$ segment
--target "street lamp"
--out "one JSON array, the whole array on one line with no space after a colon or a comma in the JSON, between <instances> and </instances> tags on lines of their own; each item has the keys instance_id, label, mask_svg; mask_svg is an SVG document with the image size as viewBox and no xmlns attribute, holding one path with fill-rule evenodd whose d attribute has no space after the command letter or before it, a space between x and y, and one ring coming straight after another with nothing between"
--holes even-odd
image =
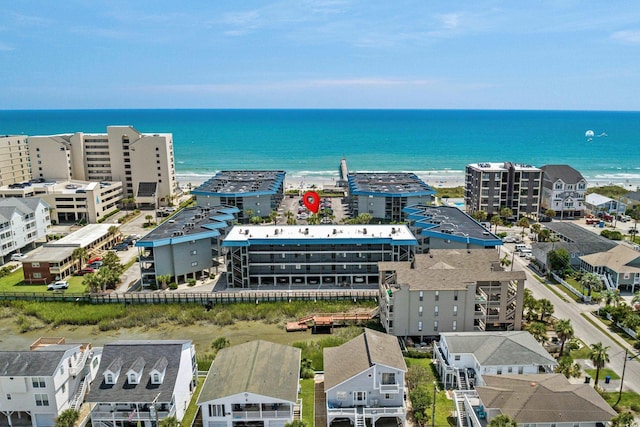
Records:
<instances>
[{"instance_id":1,"label":"street lamp","mask_svg":"<svg viewBox=\"0 0 640 427\"><path fill-rule=\"evenodd\" d=\"M435 381L433 381L433 397L432 416L432 427L435 427L435 418L436 404L436 400L437 382Z\"/></svg>"}]
</instances>

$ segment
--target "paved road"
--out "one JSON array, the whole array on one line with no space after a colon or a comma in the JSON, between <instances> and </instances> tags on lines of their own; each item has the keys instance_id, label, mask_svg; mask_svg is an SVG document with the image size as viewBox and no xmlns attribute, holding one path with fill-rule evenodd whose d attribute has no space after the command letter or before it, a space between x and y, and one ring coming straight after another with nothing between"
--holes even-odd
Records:
<instances>
[{"instance_id":1,"label":"paved road","mask_svg":"<svg viewBox=\"0 0 640 427\"><path fill-rule=\"evenodd\" d=\"M624 362L624 348L629 349L629 354L639 353L623 340L613 333L609 334L614 337L615 341L595 327L580 314L588 313L596 309L598 305L578 303L567 297L570 302L565 302L546 287L535 279L530 271L525 265L526 261L516 255L514 266L514 270L524 270L527 276L526 287L530 289L536 299L546 298L554 304L554 317L561 319L570 319L576 336L580 338L585 344L590 345L600 342L609 347L609 354L610 362L606 365L621 376ZM638 360L627 361L624 382L624 389L640 393L640 364ZM509 252L503 248L502 252ZM602 381L598 385L604 385Z\"/></svg>"}]
</instances>

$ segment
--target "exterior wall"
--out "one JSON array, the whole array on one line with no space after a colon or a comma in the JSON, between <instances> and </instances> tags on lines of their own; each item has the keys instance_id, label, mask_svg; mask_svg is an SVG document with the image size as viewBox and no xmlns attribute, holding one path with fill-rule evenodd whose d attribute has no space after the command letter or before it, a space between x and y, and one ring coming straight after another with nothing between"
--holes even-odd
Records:
<instances>
[{"instance_id":1,"label":"exterior wall","mask_svg":"<svg viewBox=\"0 0 640 427\"><path fill-rule=\"evenodd\" d=\"M259 421L264 423L264 427L283 427L285 423L293 421L293 407L295 403L251 393L244 394L234 395L206 402L200 405L202 417L203 426L208 427L233 427L234 423L239 422L244 422ZM210 415L209 406L223 405L223 416L218 416ZM313 401L307 404L313 405ZM244 409L241 405L245 405Z\"/></svg>"},{"instance_id":2,"label":"exterior wall","mask_svg":"<svg viewBox=\"0 0 640 427\"><path fill-rule=\"evenodd\" d=\"M226 196L222 196L214 194L208 195L197 195L197 205L203 207L211 207L223 205L236 207L241 210L238 216L238 220L243 223L248 223L250 219L249 210L252 216L268 217L271 212L278 209L279 205L283 198L283 187L281 186L273 195L256 195L236 196L232 195Z\"/></svg>"},{"instance_id":3,"label":"exterior wall","mask_svg":"<svg viewBox=\"0 0 640 427\"><path fill-rule=\"evenodd\" d=\"M29 245L34 245L36 241L44 237L48 231L51 225L48 206L44 203L39 203L34 210L25 212L21 215L18 210L14 210L11 218L7 222L0 224L0 258L14 252L18 252L23 248ZM4 205L0 200L0 206Z\"/></svg>"},{"instance_id":4,"label":"exterior wall","mask_svg":"<svg viewBox=\"0 0 640 427\"><path fill-rule=\"evenodd\" d=\"M79 133L74 138L70 135L46 136L28 137L29 154L32 166L32 173L34 178L43 178L59 180L71 180L76 175L72 173L71 156L71 147L80 144Z\"/></svg>"},{"instance_id":5,"label":"exterior wall","mask_svg":"<svg viewBox=\"0 0 640 427\"><path fill-rule=\"evenodd\" d=\"M391 286L381 285L380 311L381 321L387 333L395 336L436 337L442 332L452 332L456 331L465 332L476 330L474 326L475 314L475 286L471 284L464 290L412 290L409 285ZM391 289L391 296L387 291ZM436 316L436 305L438 310Z\"/></svg>"},{"instance_id":6,"label":"exterior wall","mask_svg":"<svg viewBox=\"0 0 640 427\"><path fill-rule=\"evenodd\" d=\"M381 219L388 222L401 222L405 220L406 215L403 211L404 207L420 204L430 205L433 201L432 196L416 196L394 197L388 196L386 197L374 195L356 195L351 197L351 206L354 212L354 216L364 213L369 213L376 219Z\"/></svg>"},{"instance_id":7,"label":"exterior wall","mask_svg":"<svg viewBox=\"0 0 640 427\"><path fill-rule=\"evenodd\" d=\"M343 408L361 406L372 407L370 406L389 407L402 407L404 399L404 373L400 370L380 365L375 365L367 370L360 373L342 384L340 384L326 391L326 398L329 405ZM381 388L382 373L390 373L395 374L397 387L393 388ZM356 400L356 392L366 392L366 399L362 402Z\"/></svg>"},{"instance_id":8,"label":"exterior wall","mask_svg":"<svg viewBox=\"0 0 640 427\"><path fill-rule=\"evenodd\" d=\"M28 152L28 147L26 143L26 137L22 136L2 136L0 139L0 187L15 183L25 182L31 180L31 171Z\"/></svg>"},{"instance_id":9,"label":"exterior wall","mask_svg":"<svg viewBox=\"0 0 640 427\"><path fill-rule=\"evenodd\" d=\"M196 272L210 269L213 265L212 256L212 243L211 238L207 237L206 239L197 239L192 241L170 245L161 246L153 248L155 276L168 274L173 277L191 275ZM196 250L196 254L191 253ZM194 262L198 264L193 265Z\"/></svg>"},{"instance_id":10,"label":"exterior wall","mask_svg":"<svg viewBox=\"0 0 640 427\"><path fill-rule=\"evenodd\" d=\"M587 187L587 182L583 179L576 183L566 183L559 178L552 182L546 181L543 196L543 200L541 206L541 210L551 209L555 211L558 217L583 217L587 207L585 203L585 198Z\"/></svg>"},{"instance_id":11,"label":"exterior wall","mask_svg":"<svg viewBox=\"0 0 640 427\"><path fill-rule=\"evenodd\" d=\"M191 399L192 394L195 389L197 381L197 368L195 347L187 343L183 346L178 374L176 381L174 397L175 407L175 415L178 420L181 421L185 413Z\"/></svg>"}]
</instances>

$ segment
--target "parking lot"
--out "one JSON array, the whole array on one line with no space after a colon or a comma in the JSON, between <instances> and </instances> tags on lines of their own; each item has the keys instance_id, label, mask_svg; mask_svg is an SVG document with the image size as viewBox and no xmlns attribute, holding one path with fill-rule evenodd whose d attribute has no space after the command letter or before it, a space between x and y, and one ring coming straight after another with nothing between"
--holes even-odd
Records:
<instances>
[{"instance_id":1,"label":"parking lot","mask_svg":"<svg viewBox=\"0 0 640 427\"><path fill-rule=\"evenodd\" d=\"M287 225L287 212L291 212L296 221L296 224L303 225L308 223L307 219L310 213L302 203L302 196L286 196L283 200L278 211L278 224ZM346 204L346 198L340 197L329 197L320 199L329 202L324 204L332 210L333 216L320 224L341 224L344 218L349 218L348 207ZM322 214L320 211L319 215L322 219Z\"/></svg>"}]
</instances>

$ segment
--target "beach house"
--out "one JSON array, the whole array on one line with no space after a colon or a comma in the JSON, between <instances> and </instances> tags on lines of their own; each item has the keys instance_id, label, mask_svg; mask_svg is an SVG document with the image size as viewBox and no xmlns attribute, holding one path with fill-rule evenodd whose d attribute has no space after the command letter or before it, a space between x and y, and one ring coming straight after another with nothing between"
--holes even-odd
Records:
<instances>
[{"instance_id":1,"label":"beach house","mask_svg":"<svg viewBox=\"0 0 640 427\"><path fill-rule=\"evenodd\" d=\"M406 423L406 414L404 378L407 368L397 338L387 334L365 328L364 333L338 347L324 348L324 391L326 398L326 409L327 427L342 420L348 420L352 426L368 425L375 427L377 422L390 421L395 425L404 427Z\"/></svg>"},{"instance_id":2,"label":"beach house","mask_svg":"<svg viewBox=\"0 0 640 427\"><path fill-rule=\"evenodd\" d=\"M29 351L0 351L0 426L11 426L51 427L55 425L55 418L62 412L68 409L78 410L83 402L87 390L97 371L97 367L100 362L100 351L95 351L90 343L66 343L65 338L41 338L32 344Z\"/></svg>"},{"instance_id":3,"label":"beach house","mask_svg":"<svg viewBox=\"0 0 640 427\"><path fill-rule=\"evenodd\" d=\"M259 340L226 348L219 351L208 373L197 403L200 408L203 426L228 427L250 426L255 427L282 427L287 423L301 419L302 402L298 397L300 374L301 350L290 346ZM312 400L303 404L314 405Z\"/></svg>"},{"instance_id":4,"label":"beach house","mask_svg":"<svg viewBox=\"0 0 640 427\"><path fill-rule=\"evenodd\" d=\"M197 384L197 368L195 348L191 341L185 340L128 341L124 340L105 344L97 375L85 400L92 404L91 417L91 425L106 427L125 427L134 423L149 427L168 417L175 417L180 423Z\"/></svg>"}]
</instances>

